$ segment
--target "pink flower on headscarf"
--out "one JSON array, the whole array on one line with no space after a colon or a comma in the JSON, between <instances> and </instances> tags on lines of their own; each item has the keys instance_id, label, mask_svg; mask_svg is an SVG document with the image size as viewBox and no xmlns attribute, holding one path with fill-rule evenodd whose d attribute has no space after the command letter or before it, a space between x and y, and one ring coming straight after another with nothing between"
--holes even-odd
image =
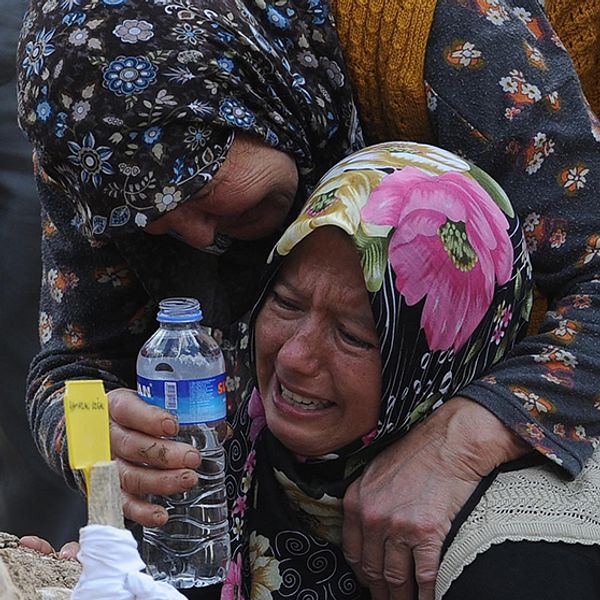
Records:
<instances>
[{"instance_id":1,"label":"pink flower on headscarf","mask_svg":"<svg viewBox=\"0 0 600 600\"><path fill-rule=\"evenodd\" d=\"M474 331L491 305L496 281L501 286L512 276L513 250L508 234L508 221L500 209L485 190L470 176L451 172L434 177L414 167L407 167L385 177L377 188L373 190L361 212L362 218L369 223L392 226L394 230L390 241L389 258L396 277L396 286L409 306L425 300L420 322L431 350L460 349Z\"/></svg>"},{"instance_id":2,"label":"pink flower on headscarf","mask_svg":"<svg viewBox=\"0 0 600 600\"><path fill-rule=\"evenodd\" d=\"M249 453L245 461L244 470L248 475L252 475L256 462L256 450L252 449Z\"/></svg>"},{"instance_id":3,"label":"pink flower on headscarf","mask_svg":"<svg viewBox=\"0 0 600 600\"><path fill-rule=\"evenodd\" d=\"M221 591L220 600L244 600L245 598L242 592L242 555L238 553L234 560L231 561L229 570Z\"/></svg>"},{"instance_id":4,"label":"pink flower on headscarf","mask_svg":"<svg viewBox=\"0 0 600 600\"><path fill-rule=\"evenodd\" d=\"M266 424L266 419L265 412L261 396L257 389L254 388L249 401L248 408L248 413L251 420L251 424L249 436L251 441L254 442L263 428Z\"/></svg>"}]
</instances>

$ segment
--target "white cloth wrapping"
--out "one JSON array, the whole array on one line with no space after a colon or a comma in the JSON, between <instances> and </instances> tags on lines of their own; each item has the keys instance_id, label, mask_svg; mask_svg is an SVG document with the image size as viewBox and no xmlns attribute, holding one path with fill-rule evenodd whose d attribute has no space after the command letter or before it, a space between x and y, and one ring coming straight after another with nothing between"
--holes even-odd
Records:
<instances>
[{"instance_id":1,"label":"white cloth wrapping","mask_svg":"<svg viewBox=\"0 0 600 600\"><path fill-rule=\"evenodd\" d=\"M80 550L77 557L83 568L80 578L72 593L71 600L185 600L185 597L169 584L155 581L148 575L141 572L145 567L137 549L137 544L130 531L103 525L88 525L80 530Z\"/></svg>"}]
</instances>

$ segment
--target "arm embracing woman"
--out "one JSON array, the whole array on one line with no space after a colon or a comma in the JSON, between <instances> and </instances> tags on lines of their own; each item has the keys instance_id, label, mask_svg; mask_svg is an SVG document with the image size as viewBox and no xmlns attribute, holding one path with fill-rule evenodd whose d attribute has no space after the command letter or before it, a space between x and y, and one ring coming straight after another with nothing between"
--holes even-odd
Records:
<instances>
[{"instance_id":1,"label":"arm embracing woman","mask_svg":"<svg viewBox=\"0 0 600 600\"><path fill-rule=\"evenodd\" d=\"M461 397L447 403L371 463L360 480L349 489L345 499L345 552L364 581L368 581L375 598L411 598L415 577L421 599L431 599L443 543L452 521L482 478L499 465L533 450L561 466L570 477L576 476L593 451L600 428L596 395L600 358L597 351L599 296L597 277L597 241L600 224L596 194L600 188L600 124L587 105L568 55L535 1L469 4L438 0L428 43L425 70L427 101L435 143L472 160L503 186L522 222L532 260L534 280L551 307L538 334L523 339L507 357L493 367L488 374L461 391ZM499 349L506 343L500 319L495 343Z\"/></svg>"}]
</instances>

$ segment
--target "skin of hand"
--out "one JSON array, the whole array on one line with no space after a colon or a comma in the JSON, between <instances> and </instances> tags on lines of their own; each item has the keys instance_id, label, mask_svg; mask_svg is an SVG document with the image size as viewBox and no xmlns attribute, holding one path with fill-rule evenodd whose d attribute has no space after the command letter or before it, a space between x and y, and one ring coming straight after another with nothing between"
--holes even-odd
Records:
<instances>
[{"instance_id":1,"label":"skin of hand","mask_svg":"<svg viewBox=\"0 0 600 600\"><path fill-rule=\"evenodd\" d=\"M454 518L473 492L482 478L499 465L529 453L532 449L519 439L487 409L466 398L455 397L443 405L401 439L378 455L365 470L361 477L350 486L344 498L343 546L345 557L362 583L370 589L373 600L433 600L435 582L443 544Z\"/></svg>"},{"instance_id":2,"label":"skin of hand","mask_svg":"<svg viewBox=\"0 0 600 600\"><path fill-rule=\"evenodd\" d=\"M195 469L200 465L201 459L198 451L188 444L173 441L163 438L177 435L178 421L168 412L141 400L133 390L122 388L108 393L111 453L119 468L124 516L144 526L163 526L169 516L164 508L150 503L140 497L148 494L165 495L180 493L188 490L196 484L198 478ZM45 554L54 554L54 549L47 540L36 536L25 536L20 539L21 545ZM79 548L78 542L69 542L63 546L58 554L59 558L75 558Z\"/></svg>"},{"instance_id":3,"label":"skin of hand","mask_svg":"<svg viewBox=\"0 0 600 600\"><path fill-rule=\"evenodd\" d=\"M175 436L178 430L177 419L168 412L141 400L133 390L121 388L108 393L110 421L110 439L112 456L118 465L121 485L124 516L144 526L163 526L167 520L167 510L141 498L146 495L170 495L189 491L197 482L198 477L195 471L201 463L199 452L190 445L163 438Z\"/></svg>"},{"instance_id":4,"label":"skin of hand","mask_svg":"<svg viewBox=\"0 0 600 600\"><path fill-rule=\"evenodd\" d=\"M140 497L150 494L167 495L185 492L196 484L198 477L195 471L201 461L198 451L189 445L164 438L175 436L178 430L177 420L169 412L142 401L134 390L122 388L108 392L111 453L119 468L124 516L144 526L163 526L169 516L164 508L148 502ZM20 539L21 545L44 554L54 554L54 550L49 542L37 536L25 536ZM57 555L60 559L75 558L80 548L78 542L67 542Z\"/></svg>"},{"instance_id":5,"label":"skin of hand","mask_svg":"<svg viewBox=\"0 0 600 600\"><path fill-rule=\"evenodd\" d=\"M55 554L55 550L48 541L37 536L23 536L19 541L22 546L46 555ZM70 559L76 559L76 556L79 550L79 544L74 541L65 544L58 553L58 558L67 560Z\"/></svg>"},{"instance_id":6,"label":"skin of hand","mask_svg":"<svg viewBox=\"0 0 600 600\"><path fill-rule=\"evenodd\" d=\"M163 526L169 516L164 508L150 503L140 497L148 494L165 495L180 493L188 490L196 484L198 478L195 470L201 463L199 452L190 445L163 438L175 436L178 430L177 420L169 412L140 400L135 391L123 388L108 393L111 454L118 465L122 492L122 503L124 516L144 526ZM20 539L21 545L45 554L54 554L54 549L47 540L36 536L25 536ZM75 558L79 548L78 542L69 542L63 546L58 554L59 558Z\"/></svg>"},{"instance_id":7,"label":"skin of hand","mask_svg":"<svg viewBox=\"0 0 600 600\"><path fill-rule=\"evenodd\" d=\"M187 491L196 484L198 478L195 469L200 465L201 459L197 450L187 444L164 438L177 435L178 421L169 412L142 401L134 390L122 388L108 392L111 454L118 466L121 485L122 504L124 516L144 526L163 526L168 518L166 510L141 498L147 494L170 495ZM35 536L26 536L20 539L21 545L45 554L55 553L53 547L45 539ZM79 548L78 542L69 542L59 551L59 558L75 558Z\"/></svg>"}]
</instances>

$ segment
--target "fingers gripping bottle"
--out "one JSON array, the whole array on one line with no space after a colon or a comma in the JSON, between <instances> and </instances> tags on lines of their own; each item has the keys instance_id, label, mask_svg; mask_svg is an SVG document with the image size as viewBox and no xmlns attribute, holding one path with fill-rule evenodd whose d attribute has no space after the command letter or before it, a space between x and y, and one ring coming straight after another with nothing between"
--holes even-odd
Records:
<instances>
[{"instance_id":1,"label":"fingers gripping bottle","mask_svg":"<svg viewBox=\"0 0 600 600\"><path fill-rule=\"evenodd\" d=\"M138 393L143 400L166 409L178 417L180 428L176 440L189 443L200 451L202 461L198 469L198 484L188 492L166 497L149 496L149 501L164 506L169 516L167 524L160 528L143 528L142 556L153 579L169 582L177 588L204 587L224 580L229 565L230 553L225 485L225 455L222 445L226 430L226 408L224 360L219 346L200 323L202 315L198 301L191 298L170 298L160 302L157 318L160 327L141 348L137 361L137 377Z\"/></svg>"}]
</instances>

